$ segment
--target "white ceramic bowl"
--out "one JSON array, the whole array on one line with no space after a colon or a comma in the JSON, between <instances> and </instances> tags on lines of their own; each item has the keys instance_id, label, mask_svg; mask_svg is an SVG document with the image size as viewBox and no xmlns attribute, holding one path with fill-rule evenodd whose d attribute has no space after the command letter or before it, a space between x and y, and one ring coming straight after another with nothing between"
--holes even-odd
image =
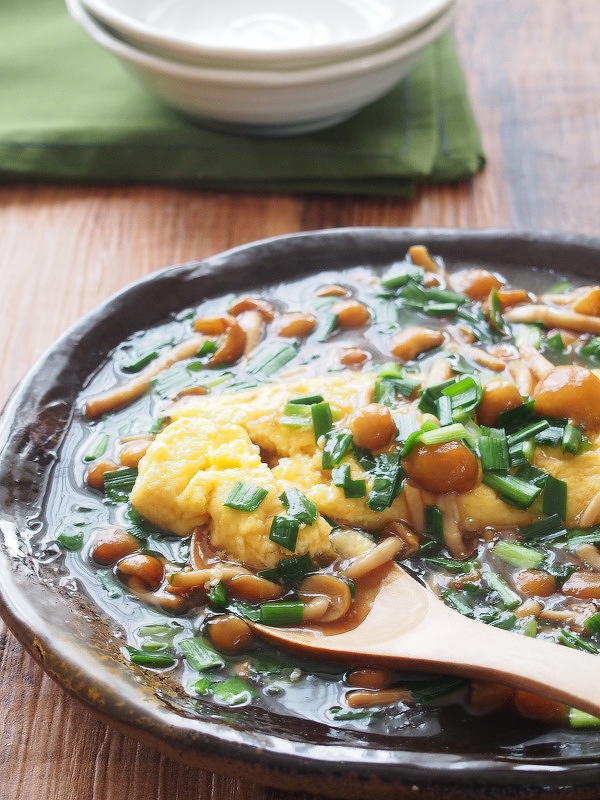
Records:
<instances>
[{"instance_id":1,"label":"white ceramic bowl","mask_svg":"<svg viewBox=\"0 0 600 800\"><path fill-rule=\"evenodd\" d=\"M67 8L75 20L96 43L117 57L130 72L148 89L169 105L210 125L238 132L262 135L291 135L330 126L348 117L386 93L408 72L423 49L441 35L450 25L459 0L454 0L446 12L411 37L390 47L364 56L305 69L274 70L251 70L216 68L181 63L156 56L136 48L120 39L88 13L79 0L66 0Z\"/></svg>"},{"instance_id":2,"label":"white ceramic bowl","mask_svg":"<svg viewBox=\"0 0 600 800\"><path fill-rule=\"evenodd\" d=\"M96 18L133 46L173 59L218 65L263 68L295 67L353 57L371 50L380 49L410 35L431 22L452 4L452 0L300 0L187 0L81 0L82 5Z\"/></svg>"}]
</instances>

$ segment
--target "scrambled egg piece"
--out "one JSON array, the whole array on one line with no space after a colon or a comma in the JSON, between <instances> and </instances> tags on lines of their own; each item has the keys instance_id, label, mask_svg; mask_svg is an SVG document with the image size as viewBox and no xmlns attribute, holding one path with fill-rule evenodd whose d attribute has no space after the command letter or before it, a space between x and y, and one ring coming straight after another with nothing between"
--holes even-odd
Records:
<instances>
[{"instance_id":1,"label":"scrambled egg piece","mask_svg":"<svg viewBox=\"0 0 600 800\"><path fill-rule=\"evenodd\" d=\"M274 566L290 552L268 539L273 516L286 513L279 496L290 484L277 480L269 468L261 459L259 449L241 426L229 423L218 424L205 417L177 419L157 437L140 463L138 477L131 496L132 505L153 523L182 536L189 535L197 525L209 525L211 542L214 547L226 551L229 556L256 569ZM298 555L308 552L331 559L335 556L328 538L332 527L319 515L312 526L301 526L295 551ZM255 511L245 512L223 505L231 490L238 480L267 489L268 494Z\"/></svg>"},{"instance_id":2,"label":"scrambled egg piece","mask_svg":"<svg viewBox=\"0 0 600 800\"><path fill-rule=\"evenodd\" d=\"M189 535L197 525L208 526L212 545L230 557L256 569L272 567L291 553L269 539L272 517L286 512L279 497L286 488L297 488L316 504L320 515L312 526L301 526L295 552L332 561L336 554L329 537L331 528L325 517L365 530L377 531L396 520L403 520L422 533L423 519L408 504L405 491L399 494L390 507L376 513L367 506L366 498L345 498L343 488L333 485L330 472L322 469L322 447L316 443L312 426L296 428L280 424L284 408L289 399L320 393L330 404L338 424L347 426L350 414L370 401L374 376L362 373L340 373L323 377L265 385L255 389L212 396L196 396L174 406L171 424L158 436L140 463L139 474L131 497L134 507L152 523L182 536ZM567 526L576 526L592 498L600 493L600 453L596 449L574 458L555 449L537 448L533 464L568 483ZM470 491L456 495L461 531L475 532L491 527L500 529L529 525L539 517L539 501L525 512L506 503L491 489L480 482ZM245 512L229 508L223 504L237 480L265 488L269 493L255 512ZM368 493L373 481L351 454L344 459L350 465L352 478L366 480ZM437 496L421 491L422 503L436 505Z\"/></svg>"}]
</instances>

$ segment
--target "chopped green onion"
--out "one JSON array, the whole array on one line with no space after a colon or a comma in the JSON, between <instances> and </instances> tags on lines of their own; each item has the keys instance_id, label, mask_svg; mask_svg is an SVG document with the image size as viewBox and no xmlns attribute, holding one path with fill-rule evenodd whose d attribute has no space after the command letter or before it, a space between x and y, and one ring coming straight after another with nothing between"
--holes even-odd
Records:
<instances>
[{"instance_id":1,"label":"chopped green onion","mask_svg":"<svg viewBox=\"0 0 600 800\"><path fill-rule=\"evenodd\" d=\"M367 499L367 506L374 511L381 511L390 506L397 495L401 490L401 483L404 477L404 473L401 466L399 452L378 455L375 460L375 466L371 473L373 480L372 488Z\"/></svg>"},{"instance_id":2,"label":"chopped green onion","mask_svg":"<svg viewBox=\"0 0 600 800\"><path fill-rule=\"evenodd\" d=\"M225 608L227 601L227 589L226 585L223 581L219 581L216 585L210 587L207 594L209 602L216 608Z\"/></svg>"},{"instance_id":3,"label":"chopped green onion","mask_svg":"<svg viewBox=\"0 0 600 800\"><path fill-rule=\"evenodd\" d=\"M309 526L315 523L317 519L318 511L316 504L310 500L299 490L292 487L285 490L280 496L280 498L289 516L295 519L301 524Z\"/></svg>"},{"instance_id":4,"label":"chopped green onion","mask_svg":"<svg viewBox=\"0 0 600 800\"><path fill-rule=\"evenodd\" d=\"M571 728L573 729L600 728L600 718L599 718L588 713L574 708L569 708L569 723Z\"/></svg>"},{"instance_id":5,"label":"chopped green onion","mask_svg":"<svg viewBox=\"0 0 600 800\"><path fill-rule=\"evenodd\" d=\"M82 549L84 541L84 534L82 530L71 526L64 528L57 537L57 542L65 549L69 551L76 552Z\"/></svg>"},{"instance_id":6,"label":"chopped green onion","mask_svg":"<svg viewBox=\"0 0 600 800\"><path fill-rule=\"evenodd\" d=\"M331 469L339 464L346 454L352 443L352 435L348 430L339 429L337 430L332 430L327 433L323 449L322 464L322 469L326 470Z\"/></svg>"},{"instance_id":7,"label":"chopped green onion","mask_svg":"<svg viewBox=\"0 0 600 800\"><path fill-rule=\"evenodd\" d=\"M489 587L497 593L502 603L507 609L511 609L515 608L521 604L521 599L519 595L511 589L505 580L495 572L489 571L485 573L485 579Z\"/></svg>"},{"instance_id":8,"label":"chopped green onion","mask_svg":"<svg viewBox=\"0 0 600 800\"><path fill-rule=\"evenodd\" d=\"M549 421L545 419L540 419L540 420L533 422L518 430L508 435L507 440L508 446L509 448L516 444L534 437L539 433L550 427Z\"/></svg>"},{"instance_id":9,"label":"chopped green onion","mask_svg":"<svg viewBox=\"0 0 600 800\"><path fill-rule=\"evenodd\" d=\"M483 479L483 483L499 493L503 501L524 510L529 508L542 491L542 487L538 487L514 475L507 474L507 475L489 472L484 474Z\"/></svg>"},{"instance_id":10,"label":"chopped green onion","mask_svg":"<svg viewBox=\"0 0 600 800\"><path fill-rule=\"evenodd\" d=\"M429 563L439 566L448 571L454 573L461 573L468 574L473 569L473 561L461 561L457 559L444 558L440 557L423 557L422 560Z\"/></svg>"},{"instance_id":11,"label":"chopped green onion","mask_svg":"<svg viewBox=\"0 0 600 800\"><path fill-rule=\"evenodd\" d=\"M490 292L488 303L489 307L489 319L491 327L499 333L502 334L506 334L506 328L502 313L502 303L497 290L494 286Z\"/></svg>"},{"instance_id":12,"label":"chopped green onion","mask_svg":"<svg viewBox=\"0 0 600 800\"><path fill-rule=\"evenodd\" d=\"M275 626L284 625L292 625L301 623L303 619L303 614L304 606L302 602L289 600L267 602L260 605L260 621L262 624Z\"/></svg>"},{"instance_id":13,"label":"chopped green onion","mask_svg":"<svg viewBox=\"0 0 600 800\"><path fill-rule=\"evenodd\" d=\"M526 618L521 618L521 623L519 627L519 632L524 635L531 638L536 638L538 631L538 625L537 620L535 616L531 616Z\"/></svg>"},{"instance_id":14,"label":"chopped green onion","mask_svg":"<svg viewBox=\"0 0 600 800\"><path fill-rule=\"evenodd\" d=\"M309 406L314 404L323 402L324 398L320 395L310 395L291 399L288 402L289 404L294 405Z\"/></svg>"},{"instance_id":15,"label":"chopped green onion","mask_svg":"<svg viewBox=\"0 0 600 800\"><path fill-rule=\"evenodd\" d=\"M269 536L269 539L284 548L292 552L295 550L299 531L299 523L297 519L280 515L275 515L272 520Z\"/></svg>"},{"instance_id":16,"label":"chopped green onion","mask_svg":"<svg viewBox=\"0 0 600 800\"><path fill-rule=\"evenodd\" d=\"M192 668L200 672L209 669L216 669L224 666L224 662L221 656L212 646L204 636L195 636L187 638L178 641L177 645Z\"/></svg>"},{"instance_id":17,"label":"chopped green onion","mask_svg":"<svg viewBox=\"0 0 600 800\"><path fill-rule=\"evenodd\" d=\"M109 441L109 434L99 434L95 439L83 458L84 462L90 462L95 460L104 455L107 449Z\"/></svg>"},{"instance_id":18,"label":"chopped green onion","mask_svg":"<svg viewBox=\"0 0 600 800\"><path fill-rule=\"evenodd\" d=\"M442 592L442 597L445 603L464 616L471 618L475 616L474 611L470 604L463 598L463 594L457 590L447 589Z\"/></svg>"},{"instance_id":19,"label":"chopped green onion","mask_svg":"<svg viewBox=\"0 0 600 800\"><path fill-rule=\"evenodd\" d=\"M521 479L527 481L535 486L543 488L545 485L548 477L548 473L530 464L525 464L520 466L516 473L516 476Z\"/></svg>"},{"instance_id":20,"label":"chopped green onion","mask_svg":"<svg viewBox=\"0 0 600 800\"><path fill-rule=\"evenodd\" d=\"M268 494L268 490L251 484L245 483L241 481L237 481L232 488L223 504L233 509L242 511L251 512L256 510L264 500Z\"/></svg>"},{"instance_id":21,"label":"chopped green onion","mask_svg":"<svg viewBox=\"0 0 600 800\"><path fill-rule=\"evenodd\" d=\"M492 552L505 562L519 568L526 569L534 569L540 565L544 560L545 556L542 552L526 546L519 543L505 540L500 540L495 545Z\"/></svg>"},{"instance_id":22,"label":"chopped green onion","mask_svg":"<svg viewBox=\"0 0 600 800\"><path fill-rule=\"evenodd\" d=\"M406 442L411 435L420 431L420 426L414 414L406 413L399 413L393 416L397 429L397 434L396 439L400 442Z\"/></svg>"},{"instance_id":23,"label":"chopped green onion","mask_svg":"<svg viewBox=\"0 0 600 800\"><path fill-rule=\"evenodd\" d=\"M310 405L293 404L290 400L285 406L283 411L283 415L279 420L280 424L290 427L301 428L310 427L312 424L312 418Z\"/></svg>"},{"instance_id":24,"label":"chopped green onion","mask_svg":"<svg viewBox=\"0 0 600 800\"><path fill-rule=\"evenodd\" d=\"M520 323L518 324L513 324L512 328L515 345L519 351L523 345L530 345L539 350L542 342L543 325L536 323Z\"/></svg>"},{"instance_id":25,"label":"chopped green onion","mask_svg":"<svg viewBox=\"0 0 600 800\"><path fill-rule=\"evenodd\" d=\"M400 455L405 458L420 441L424 432L432 431L436 431L440 429L438 425L432 420L426 420L420 428L410 433L405 442Z\"/></svg>"},{"instance_id":26,"label":"chopped green onion","mask_svg":"<svg viewBox=\"0 0 600 800\"><path fill-rule=\"evenodd\" d=\"M465 689L470 685L468 679L452 676L440 676L435 678L421 679L409 683L408 687L412 696L420 703L429 703L437 701L441 698Z\"/></svg>"},{"instance_id":27,"label":"chopped green onion","mask_svg":"<svg viewBox=\"0 0 600 800\"><path fill-rule=\"evenodd\" d=\"M529 399L518 405L500 412L498 416L497 425L500 428L504 428L508 433L516 431L522 428L524 424L528 422L532 416L535 404L535 400Z\"/></svg>"},{"instance_id":28,"label":"chopped green onion","mask_svg":"<svg viewBox=\"0 0 600 800\"><path fill-rule=\"evenodd\" d=\"M265 378L269 378L285 366L297 355L298 346L288 343L268 342L263 346L259 346L254 352L248 364L247 370L250 374L259 376Z\"/></svg>"},{"instance_id":29,"label":"chopped green onion","mask_svg":"<svg viewBox=\"0 0 600 800\"><path fill-rule=\"evenodd\" d=\"M436 413L441 427L450 425L454 422L452 404L452 399L446 395L441 395L436 402Z\"/></svg>"},{"instance_id":30,"label":"chopped green onion","mask_svg":"<svg viewBox=\"0 0 600 800\"><path fill-rule=\"evenodd\" d=\"M600 543L600 527L596 527L591 529L572 529L568 531L567 542L571 551L575 550L583 544L595 544Z\"/></svg>"},{"instance_id":31,"label":"chopped green onion","mask_svg":"<svg viewBox=\"0 0 600 800\"><path fill-rule=\"evenodd\" d=\"M443 444L451 441L460 440L466 433L463 423L455 423L453 424L431 430L421 432L420 441L423 445L434 445Z\"/></svg>"},{"instance_id":32,"label":"chopped green onion","mask_svg":"<svg viewBox=\"0 0 600 800\"><path fill-rule=\"evenodd\" d=\"M387 289L398 289L405 285L410 281L423 284L425 273L424 269L406 262L400 262L391 266L381 277L381 285Z\"/></svg>"},{"instance_id":33,"label":"chopped green onion","mask_svg":"<svg viewBox=\"0 0 600 800\"><path fill-rule=\"evenodd\" d=\"M525 540L529 542L540 541L554 541L566 537L567 533L562 520L557 513L547 517L521 529L521 534Z\"/></svg>"},{"instance_id":34,"label":"chopped green onion","mask_svg":"<svg viewBox=\"0 0 600 800\"><path fill-rule=\"evenodd\" d=\"M372 711L365 709L360 710L358 709L354 710L349 708L343 708L339 706L334 706L329 708L328 713L333 721L343 721L364 719L372 717Z\"/></svg>"},{"instance_id":35,"label":"chopped green onion","mask_svg":"<svg viewBox=\"0 0 600 800\"><path fill-rule=\"evenodd\" d=\"M600 337L594 337L579 349L579 354L591 362L593 366L600 366Z\"/></svg>"},{"instance_id":36,"label":"chopped green onion","mask_svg":"<svg viewBox=\"0 0 600 800\"><path fill-rule=\"evenodd\" d=\"M293 584L297 580L314 571L314 565L309 554L306 553L300 556L294 556L280 560L277 567L259 572L259 576L275 582L279 581L287 585Z\"/></svg>"},{"instance_id":37,"label":"chopped green onion","mask_svg":"<svg viewBox=\"0 0 600 800\"><path fill-rule=\"evenodd\" d=\"M558 642L569 647L593 654L598 654L600 651L598 647L592 642L574 633L567 629L563 628L560 632L558 639Z\"/></svg>"},{"instance_id":38,"label":"chopped green onion","mask_svg":"<svg viewBox=\"0 0 600 800\"><path fill-rule=\"evenodd\" d=\"M107 499L117 502L126 502L128 499L137 478L138 472L137 468L121 468L113 471L108 471L104 473L104 493Z\"/></svg>"},{"instance_id":39,"label":"chopped green onion","mask_svg":"<svg viewBox=\"0 0 600 800\"><path fill-rule=\"evenodd\" d=\"M420 398L418 406L419 410L426 413L436 414L436 403L438 398L443 394L443 390L455 383L455 379L450 379L439 384L423 389L420 394Z\"/></svg>"},{"instance_id":40,"label":"chopped green onion","mask_svg":"<svg viewBox=\"0 0 600 800\"><path fill-rule=\"evenodd\" d=\"M566 517L567 509L567 482L555 478L549 474L545 483L542 506L543 513L549 516L556 514L564 521Z\"/></svg>"},{"instance_id":41,"label":"chopped green onion","mask_svg":"<svg viewBox=\"0 0 600 800\"><path fill-rule=\"evenodd\" d=\"M490 620L488 624L492 626L506 630L511 630L516 626L517 618L509 611L503 611L497 615L494 619Z\"/></svg>"},{"instance_id":42,"label":"chopped green onion","mask_svg":"<svg viewBox=\"0 0 600 800\"><path fill-rule=\"evenodd\" d=\"M464 414L471 412L480 404L483 394L480 382L470 375L466 375L461 379L443 389L441 394L451 398L453 414L460 412Z\"/></svg>"},{"instance_id":43,"label":"chopped green onion","mask_svg":"<svg viewBox=\"0 0 600 800\"><path fill-rule=\"evenodd\" d=\"M157 350L153 350L135 359L137 360L122 365L123 371L130 373L135 373L140 371L159 356Z\"/></svg>"},{"instance_id":44,"label":"chopped green onion","mask_svg":"<svg viewBox=\"0 0 600 800\"><path fill-rule=\"evenodd\" d=\"M313 425L316 441L329 432L333 426L333 421L331 408L328 402L324 401L310 405Z\"/></svg>"},{"instance_id":45,"label":"chopped green onion","mask_svg":"<svg viewBox=\"0 0 600 800\"><path fill-rule=\"evenodd\" d=\"M562 440L562 449L563 453L569 453L575 455L579 454L583 448L587 449L589 445L582 432L579 428L568 422L564 429Z\"/></svg>"},{"instance_id":46,"label":"chopped green onion","mask_svg":"<svg viewBox=\"0 0 600 800\"><path fill-rule=\"evenodd\" d=\"M166 655L158 653L148 653L143 650L128 646L127 649L130 661L141 666L153 668L163 668L175 665L175 659L170 655Z\"/></svg>"},{"instance_id":47,"label":"chopped green onion","mask_svg":"<svg viewBox=\"0 0 600 800\"><path fill-rule=\"evenodd\" d=\"M591 635L600 633L600 612L596 612L584 621L584 626L587 632Z\"/></svg>"},{"instance_id":48,"label":"chopped green onion","mask_svg":"<svg viewBox=\"0 0 600 800\"><path fill-rule=\"evenodd\" d=\"M249 683L239 676L235 675L222 681L214 682L210 685L210 690L213 696L218 698L229 706L234 706L250 702L256 695L256 691Z\"/></svg>"},{"instance_id":49,"label":"chopped green onion","mask_svg":"<svg viewBox=\"0 0 600 800\"><path fill-rule=\"evenodd\" d=\"M483 471L499 471L508 470L510 464L509 453L506 435L502 429L481 427L481 435L478 441L478 448Z\"/></svg>"},{"instance_id":50,"label":"chopped green onion","mask_svg":"<svg viewBox=\"0 0 600 800\"><path fill-rule=\"evenodd\" d=\"M365 479L351 479L351 472L349 464L343 464L332 469L332 481L334 485L344 489L345 498L360 498L366 496L367 492L366 483Z\"/></svg>"},{"instance_id":51,"label":"chopped green onion","mask_svg":"<svg viewBox=\"0 0 600 800\"><path fill-rule=\"evenodd\" d=\"M99 583L110 599L116 599L122 596L122 592L121 587L113 572L109 570L102 570L97 573Z\"/></svg>"},{"instance_id":52,"label":"chopped green onion","mask_svg":"<svg viewBox=\"0 0 600 800\"><path fill-rule=\"evenodd\" d=\"M443 511L437 506L429 505L425 507L425 527L426 535L438 542L442 542L443 538Z\"/></svg>"}]
</instances>

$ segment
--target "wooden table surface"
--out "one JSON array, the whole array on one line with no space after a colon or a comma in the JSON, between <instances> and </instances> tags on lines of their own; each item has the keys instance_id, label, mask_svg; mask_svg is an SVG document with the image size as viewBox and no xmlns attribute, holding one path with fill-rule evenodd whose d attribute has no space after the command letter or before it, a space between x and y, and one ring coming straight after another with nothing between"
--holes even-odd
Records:
<instances>
[{"instance_id":1,"label":"wooden table surface","mask_svg":"<svg viewBox=\"0 0 600 800\"><path fill-rule=\"evenodd\" d=\"M595 0L464 0L456 18L455 35L489 162L483 173L470 182L421 188L413 199L246 195L149 187L95 187L13 184L0 189L0 400L5 400L24 372L74 320L129 282L169 264L200 258L259 238L305 230L353 225L487 227L599 234L600 230L600 4ZM107 727L81 707L50 680L0 622L0 797L4 800L102 800L310 800L307 794L290 794L182 766Z\"/></svg>"}]
</instances>

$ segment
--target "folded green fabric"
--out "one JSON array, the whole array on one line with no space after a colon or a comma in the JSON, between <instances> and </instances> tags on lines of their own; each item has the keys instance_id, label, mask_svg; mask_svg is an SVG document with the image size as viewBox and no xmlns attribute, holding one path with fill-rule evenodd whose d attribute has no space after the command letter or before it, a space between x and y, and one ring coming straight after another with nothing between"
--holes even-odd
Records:
<instances>
[{"instance_id":1,"label":"folded green fabric","mask_svg":"<svg viewBox=\"0 0 600 800\"><path fill-rule=\"evenodd\" d=\"M222 133L206 129L166 106L138 84L114 57L89 40L70 17L60 0L2 0L0 7L0 181L36 180L115 183L141 182L247 191L311 192L410 195L417 182L450 181L473 176L484 164L484 154L450 33L443 36L424 52L410 74L391 92L350 119L328 130L287 138L263 138Z\"/></svg>"}]
</instances>

